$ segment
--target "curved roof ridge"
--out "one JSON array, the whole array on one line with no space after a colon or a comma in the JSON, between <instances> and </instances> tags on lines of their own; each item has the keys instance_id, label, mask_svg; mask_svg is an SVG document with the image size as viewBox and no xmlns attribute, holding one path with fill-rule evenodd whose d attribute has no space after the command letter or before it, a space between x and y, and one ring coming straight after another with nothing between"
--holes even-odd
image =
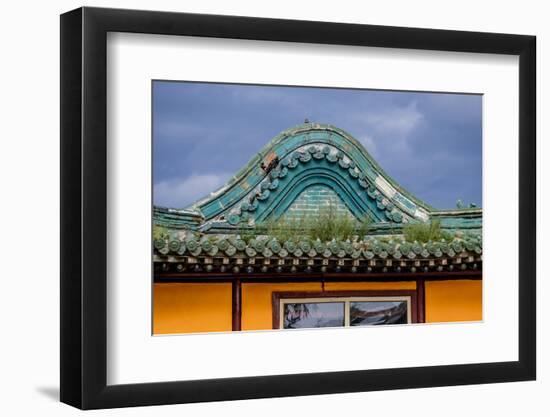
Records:
<instances>
[{"instance_id":1,"label":"curved roof ridge","mask_svg":"<svg viewBox=\"0 0 550 417\"><path fill-rule=\"evenodd\" d=\"M196 207L208 199L217 195L230 187L237 182L257 163L267 156L274 147L281 144L286 139L299 133L318 130L331 131L344 137L355 145L359 151L363 153L366 159L384 179L402 194L415 203L428 211L436 211L438 210L403 187L382 168L361 142L348 132L334 125L311 122L293 126L284 130L275 136L266 144L261 148L259 152L255 155L234 175L224 185L208 195L185 208L192 208Z\"/></svg>"},{"instance_id":2,"label":"curved roof ridge","mask_svg":"<svg viewBox=\"0 0 550 417\"><path fill-rule=\"evenodd\" d=\"M438 210L416 197L401 186L385 172L359 140L344 130L330 124L304 123L287 129L275 136L234 175L225 185L182 210L188 215L192 213L203 218L202 229L232 227L242 223L252 224L256 221L262 221L273 215L278 216L306 188L317 183L339 191L348 206L357 217L367 215L377 222L399 223L413 221L428 221L432 216L449 218L450 222L455 223L451 218L474 215L481 218L481 210Z\"/></svg>"}]
</instances>

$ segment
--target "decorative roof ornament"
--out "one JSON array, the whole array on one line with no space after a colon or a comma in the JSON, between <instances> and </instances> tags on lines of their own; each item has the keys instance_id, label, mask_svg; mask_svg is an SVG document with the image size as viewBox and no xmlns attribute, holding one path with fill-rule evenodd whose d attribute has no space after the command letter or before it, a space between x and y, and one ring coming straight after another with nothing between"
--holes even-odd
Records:
<instances>
[{"instance_id":1,"label":"decorative roof ornament","mask_svg":"<svg viewBox=\"0 0 550 417\"><path fill-rule=\"evenodd\" d=\"M379 234L398 234L403 225L411 223L425 223L436 219L444 229L477 229L481 227L482 211L474 206L466 207L459 199L456 210L437 210L408 192L384 172L359 141L344 131L333 126L311 123L305 118L306 123L287 130L278 135L265 145L263 149L223 187L184 209L154 208L154 224L174 230L192 230L208 234L238 233L243 226L252 227L283 217L291 210L297 210L303 215L312 216L331 199L357 219L369 218L373 221L372 229Z\"/></svg>"}]
</instances>

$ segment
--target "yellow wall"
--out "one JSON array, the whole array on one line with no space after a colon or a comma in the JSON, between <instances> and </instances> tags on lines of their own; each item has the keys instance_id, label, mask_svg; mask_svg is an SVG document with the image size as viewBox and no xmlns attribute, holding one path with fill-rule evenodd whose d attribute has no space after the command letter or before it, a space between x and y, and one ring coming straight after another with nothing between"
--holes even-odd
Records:
<instances>
[{"instance_id":1,"label":"yellow wall","mask_svg":"<svg viewBox=\"0 0 550 417\"><path fill-rule=\"evenodd\" d=\"M154 287L153 308L153 334L202 332L231 331L232 327L231 283L155 283Z\"/></svg>"},{"instance_id":2,"label":"yellow wall","mask_svg":"<svg viewBox=\"0 0 550 417\"><path fill-rule=\"evenodd\" d=\"M375 290L416 290L416 281L404 281L402 282L335 282L325 283L325 291L332 291Z\"/></svg>"},{"instance_id":3,"label":"yellow wall","mask_svg":"<svg viewBox=\"0 0 550 417\"><path fill-rule=\"evenodd\" d=\"M153 310L153 333L158 334L201 332L232 331L231 283L158 283L154 285ZM475 321L482 319L482 280L449 280L447 281L425 281L426 322ZM321 283L311 282L307 283L242 283L242 330L266 330L272 328L272 292L293 291L301 292L308 291L318 292L323 290ZM417 285L413 280L403 282L337 282L325 283L324 290L329 291L372 290L415 290Z\"/></svg>"},{"instance_id":4,"label":"yellow wall","mask_svg":"<svg viewBox=\"0 0 550 417\"><path fill-rule=\"evenodd\" d=\"M321 283L283 283L279 284L263 283L244 283L242 286L242 317L241 326L242 330L263 330L272 329L273 318L272 301L272 292L277 291L322 291Z\"/></svg>"},{"instance_id":5,"label":"yellow wall","mask_svg":"<svg viewBox=\"0 0 550 417\"><path fill-rule=\"evenodd\" d=\"M482 280L450 280L446 281L425 281L426 322L474 321L482 320Z\"/></svg>"},{"instance_id":6,"label":"yellow wall","mask_svg":"<svg viewBox=\"0 0 550 417\"><path fill-rule=\"evenodd\" d=\"M272 292L304 291L311 291L318 292L322 291L322 287L321 283L282 283L278 284L260 283L246 283L242 285L242 330L261 330L272 329L273 321ZM368 290L398 290L415 289L417 285L413 282L351 282L325 283L325 291Z\"/></svg>"}]
</instances>

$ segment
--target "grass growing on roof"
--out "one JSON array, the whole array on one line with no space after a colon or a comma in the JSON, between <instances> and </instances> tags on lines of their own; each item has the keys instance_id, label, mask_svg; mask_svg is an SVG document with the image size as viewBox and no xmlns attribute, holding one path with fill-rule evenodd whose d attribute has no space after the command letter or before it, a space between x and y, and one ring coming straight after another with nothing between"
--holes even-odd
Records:
<instances>
[{"instance_id":1,"label":"grass growing on roof","mask_svg":"<svg viewBox=\"0 0 550 417\"><path fill-rule=\"evenodd\" d=\"M248 226L245 222L239 224L238 229L238 233L241 239L245 241L247 244L258 235L258 231L253 227Z\"/></svg>"},{"instance_id":2,"label":"grass growing on roof","mask_svg":"<svg viewBox=\"0 0 550 417\"><path fill-rule=\"evenodd\" d=\"M169 235L168 232L167 228L162 226L157 225L153 225L153 239L155 240L159 239L162 240L167 239Z\"/></svg>"},{"instance_id":3,"label":"grass growing on roof","mask_svg":"<svg viewBox=\"0 0 550 417\"><path fill-rule=\"evenodd\" d=\"M425 223L409 223L403 226L403 234L406 240L410 242L416 241L425 243L430 241L445 240L452 240L452 236L447 232L441 229L441 223L438 219Z\"/></svg>"},{"instance_id":4,"label":"grass growing on roof","mask_svg":"<svg viewBox=\"0 0 550 417\"><path fill-rule=\"evenodd\" d=\"M304 239L314 241L318 239L323 242L327 242L333 239L340 240L352 239L357 236L361 240L367 234L372 221L369 217L359 220L346 213L337 210L335 206L329 204L328 206L320 208L317 214L304 215L299 217L293 216L284 216L276 220L269 220L257 225L257 233L266 235L273 237L282 242L291 240L297 242Z\"/></svg>"}]
</instances>

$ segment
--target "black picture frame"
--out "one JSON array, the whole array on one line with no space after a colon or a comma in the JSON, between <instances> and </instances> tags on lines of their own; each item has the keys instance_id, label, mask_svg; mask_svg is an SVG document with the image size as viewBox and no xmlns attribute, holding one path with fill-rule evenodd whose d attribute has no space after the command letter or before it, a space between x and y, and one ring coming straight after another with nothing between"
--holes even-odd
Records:
<instances>
[{"instance_id":1,"label":"black picture frame","mask_svg":"<svg viewBox=\"0 0 550 417\"><path fill-rule=\"evenodd\" d=\"M532 380L536 377L536 143L536 38L532 36L334 23L148 11L93 8L84 7L61 15L61 355L61 401L82 409L88 409L337 393ZM519 361L505 362L265 376L107 386L107 287L106 283L107 181L106 41L108 32L122 32L328 44L517 55L519 62Z\"/></svg>"}]
</instances>

